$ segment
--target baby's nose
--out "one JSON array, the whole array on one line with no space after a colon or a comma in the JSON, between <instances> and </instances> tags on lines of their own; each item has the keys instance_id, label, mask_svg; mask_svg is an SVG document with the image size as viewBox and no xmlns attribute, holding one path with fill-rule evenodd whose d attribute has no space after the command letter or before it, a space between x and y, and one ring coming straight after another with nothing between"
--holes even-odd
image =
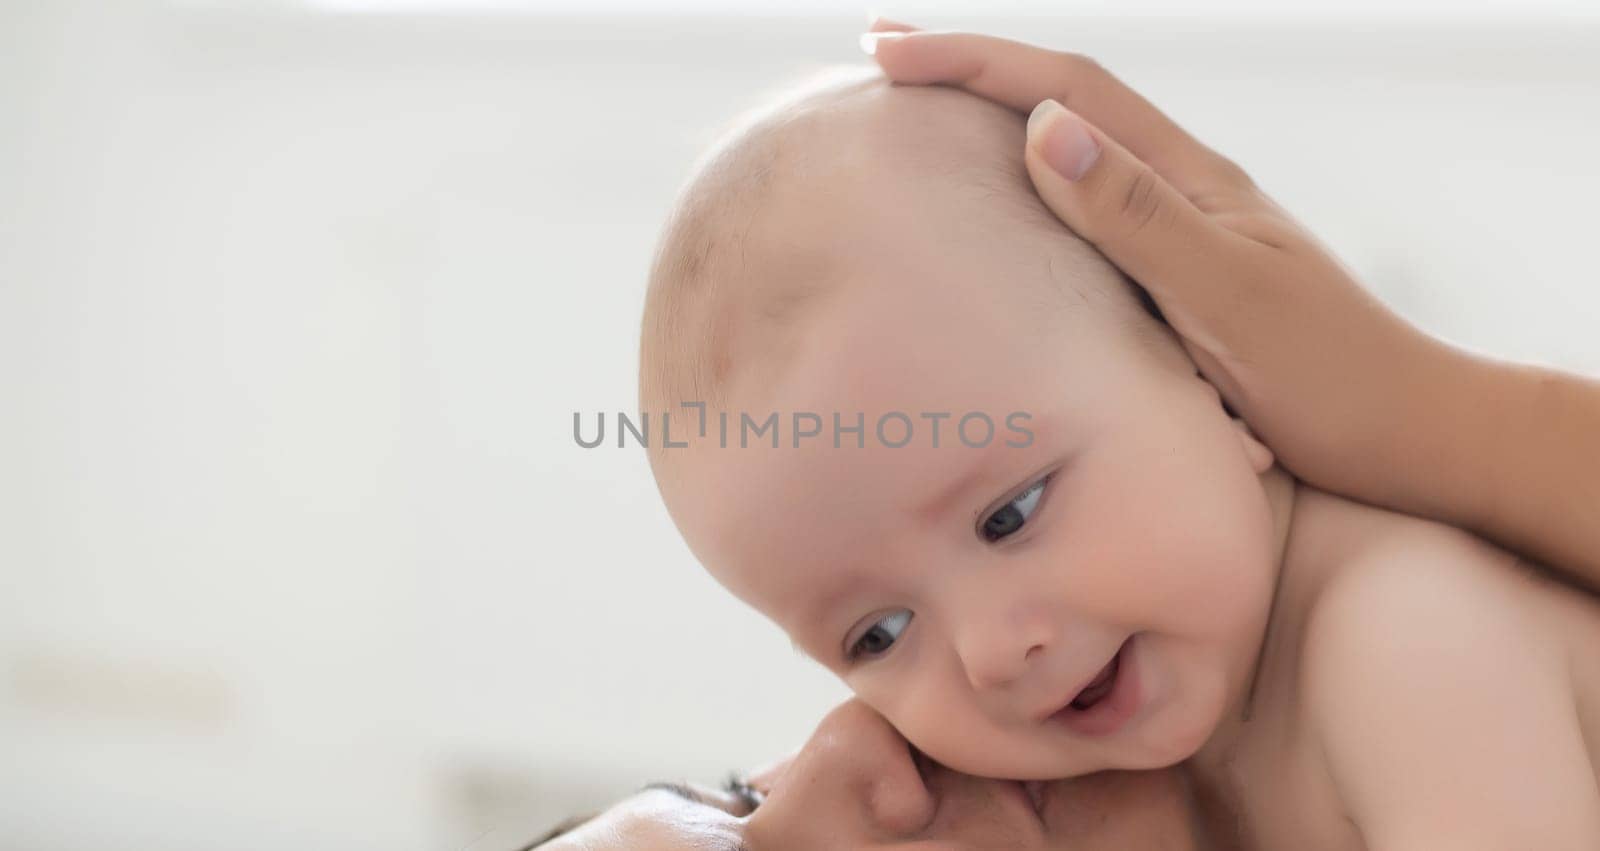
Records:
<instances>
[{"instance_id":1,"label":"baby's nose","mask_svg":"<svg viewBox=\"0 0 1600 851\"><path fill-rule=\"evenodd\" d=\"M971 629L958 643L958 653L970 684L975 690L984 691L1005 687L1022 678L1028 670L1047 651L1043 636L1019 629Z\"/></svg>"}]
</instances>

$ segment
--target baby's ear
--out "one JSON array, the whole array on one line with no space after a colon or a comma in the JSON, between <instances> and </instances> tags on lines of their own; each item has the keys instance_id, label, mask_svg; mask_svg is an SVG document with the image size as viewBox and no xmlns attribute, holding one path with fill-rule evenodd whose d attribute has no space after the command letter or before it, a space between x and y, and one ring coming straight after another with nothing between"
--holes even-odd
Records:
<instances>
[{"instance_id":1,"label":"baby's ear","mask_svg":"<svg viewBox=\"0 0 1600 851\"><path fill-rule=\"evenodd\" d=\"M1231 418L1232 424L1236 427L1246 455L1255 471L1259 474L1267 471L1274 463L1274 453L1252 433L1248 425L1241 419L1235 416Z\"/></svg>"}]
</instances>

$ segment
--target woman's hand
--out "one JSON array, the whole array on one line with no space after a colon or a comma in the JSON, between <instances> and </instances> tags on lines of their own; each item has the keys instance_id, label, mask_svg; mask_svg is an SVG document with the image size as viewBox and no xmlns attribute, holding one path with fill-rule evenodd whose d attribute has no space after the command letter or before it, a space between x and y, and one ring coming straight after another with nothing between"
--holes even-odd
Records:
<instances>
[{"instance_id":1,"label":"woman's hand","mask_svg":"<svg viewBox=\"0 0 1600 851\"><path fill-rule=\"evenodd\" d=\"M978 34L923 32L880 20L862 42L890 78L899 83L952 85L1029 114L1026 165L1042 200L1066 223L1148 290L1205 375L1293 473L1316 486L1477 530L1536 556L1576 570L1600 588L1600 385L1573 377L1480 359L1421 333L1368 293L1325 247L1257 187L1240 167L1201 143L1091 59ZM1337 162L1338 139L1316 163Z\"/></svg>"}]
</instances>

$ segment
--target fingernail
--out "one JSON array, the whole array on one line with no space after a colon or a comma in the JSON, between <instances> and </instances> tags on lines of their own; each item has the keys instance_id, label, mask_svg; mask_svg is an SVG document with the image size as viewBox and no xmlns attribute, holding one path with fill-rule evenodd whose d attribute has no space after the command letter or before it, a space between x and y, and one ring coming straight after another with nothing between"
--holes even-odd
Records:
<instances>
[{"instance_id":1,"label":"fingernail","mask_svg":"<svg viewBox=\"0 0 1600 851\"><path fill-rule=\"evenodd\" d=\"M901 32L869 32L861 35L859 43L863 52L870 56L875 54L881 42L894 40L906 36Z\"/></svg>"},{"instance_id":2,"label":"fingernail","mask_svg":"<svg viewBox=\"0 0 1600 851\"><path fill-rule=\"evenodd\" d=\"M1096 161L1100 153L1100 147L1088 130L1083 121L1052 99L1046 99L1037 105L1028 119L1028 134L1044 161L1067 180L1075 181L1082 177Z\"/></svg>"}]
</instances>

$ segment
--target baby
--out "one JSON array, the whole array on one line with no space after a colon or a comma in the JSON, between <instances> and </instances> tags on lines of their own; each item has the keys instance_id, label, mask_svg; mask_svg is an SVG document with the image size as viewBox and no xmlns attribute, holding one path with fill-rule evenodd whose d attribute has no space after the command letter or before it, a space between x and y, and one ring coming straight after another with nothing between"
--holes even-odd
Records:
<instances>
[{"instance_id":1,"label":"baby","mask_svg":"<svg viewBox=\"0 0 1600 851\"><path fill-rule=\"evenodd\" d=\"M1588 597L1540 578L1510 555L1449 527L1361 505L1296 483L1199 375L1179 341L1118 271L1047 212L1031 190L1022 164L1023 121L1007 110L958 92L860 80L816 86L747 123L701 164L668 224L650 282L641 340L641 408L670 416L651 444L651 465L669 511L698 559L733 593L765 614L933 759L968 773L1028 781L1187 762L1201 797L1240 817L1247 847L1311 849L1600 848L1600 799L1593 759L1600 729L1600 613Z\"/></svg>"}]
</instances>

